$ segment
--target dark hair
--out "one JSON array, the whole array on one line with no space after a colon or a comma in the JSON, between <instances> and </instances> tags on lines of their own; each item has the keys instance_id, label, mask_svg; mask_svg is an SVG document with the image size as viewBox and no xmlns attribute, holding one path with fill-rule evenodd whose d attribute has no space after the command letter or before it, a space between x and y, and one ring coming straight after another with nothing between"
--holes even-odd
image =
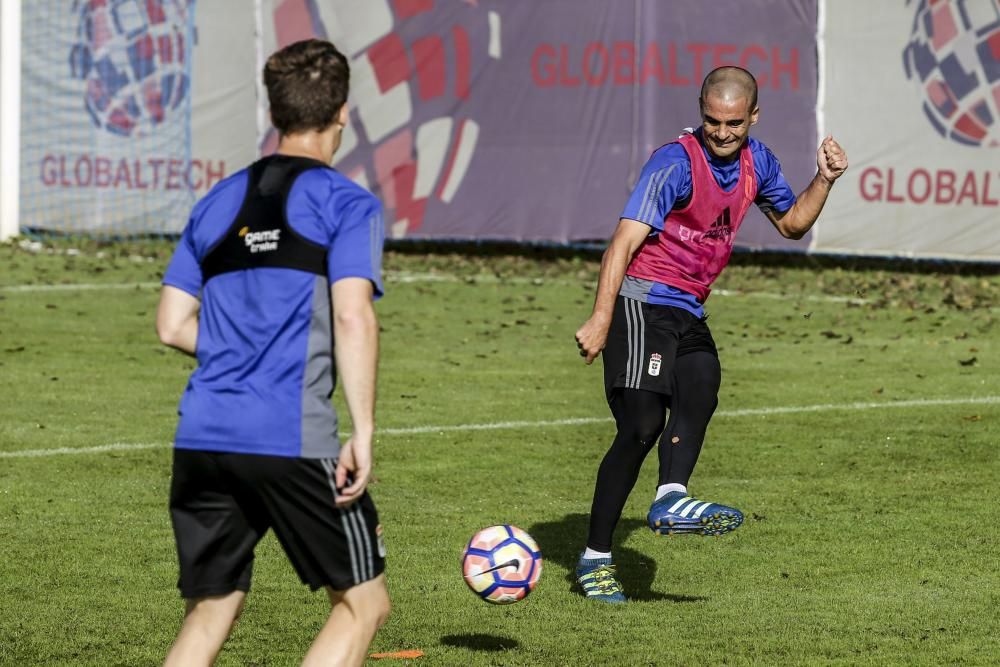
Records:
<instances>
[{"instance_id":1,"label":"dark hair","mask_svg":"<svg viewBox=\"0 0 1000 667\"><path fill-rule=\"evenodd\" d=\"M703 107L704 101L710 93L718 93L726 90L732 94L741 94L749 100L749 107L751 111L757 107L758 89L756 80L750 72L743 68L732 66L722 66L711 71L704 79L701 90L700 100Z\"/></svg>"},{"instance_id":2,"label":"dark hair","mask_svg":"<svg viewBox=\"0 0 1000 667\"><path fill-rule=\"evenodd\" d=\"M310 39L291 44L276 52L268 58L263 71L263 79L268 92L271 118L274 126L282 135L309 130L324 130L336 121L338 112L347 100L349 85L349 65L345 56L329 41Z\"/></svg>"}]
</instances>

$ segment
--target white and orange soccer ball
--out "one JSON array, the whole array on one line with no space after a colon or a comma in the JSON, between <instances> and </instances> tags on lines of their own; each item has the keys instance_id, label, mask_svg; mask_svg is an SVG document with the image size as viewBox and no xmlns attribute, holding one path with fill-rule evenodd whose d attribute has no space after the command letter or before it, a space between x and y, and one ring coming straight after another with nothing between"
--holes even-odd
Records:
<instances>
[{"instance_id":1,"label":"white and orange soccer ball","mask_svg":"<svg viewBox=\"0 0 1000 667\"><path fill-rule=\"evenodd\" d=\"M485 601L494 604L511 604L524 598L535 588L542 570L542 556L537 544L529 534L513 525L496 525L479 530L470 540L463 553L462 564L464 580L473 592Z\"/></svg>"}]
</instances>

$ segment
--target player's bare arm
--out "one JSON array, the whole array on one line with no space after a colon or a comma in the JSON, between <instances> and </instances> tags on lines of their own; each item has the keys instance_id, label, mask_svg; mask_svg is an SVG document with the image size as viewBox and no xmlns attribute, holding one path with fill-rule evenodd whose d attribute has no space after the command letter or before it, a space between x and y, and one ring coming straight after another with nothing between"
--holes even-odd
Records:
<instances>
[{"instance_id":1,"label":"player's bare arm","mask_svg":"<svg viewBox=\"0 0 1000 667\"><path fill-rule=\"evenodd\" d=\"M156 317L156 330L161 343L179 350L189 355L194 356L196 349L198 330L198 320L200 308L200 302L197 298L182 290L165 284L162 289Z\"/></svg>"},{"instance_id":2,"label":"player's bare arm","mask_svg":"<svg viewBox=\"0 0 1000 667\"><path fill-rule=\"evenodd\" d=\"M606 343L616 298L620 289L628 265L635 253L649 235L651 229L647 224L622 217L603 256L595 302L591 316L579 329L575 336L580 353L584 357L587 364L591 364L604 347Z\"/></svg>"},{"instance_id":3,"label":"player's bare arm","mask_svg":"<svg viewBox=\"0 0 1000 667\"><path fill-rule=\"evenodd\" d=\"M373 289L370 280L359 278L345 278L335 282L331 289L332 294L336 366L340 375L345 398L352 422L352 436L341 450L336 470L337 502L339 506L349 505L361 497L370 479L372 463L372 450L378 347L378 324L372 301Z\"/></svg>"},{"instance_id":4,"label":"player's bare arm","mask_svg":"<svg viewBox=\"0 0 1000 667\"><path fill-rule=\"evenodd\" d=\"M831 136L826 136L817 151L817 173L809 185L799 196L795 204L787 212L768 211L767 216L784 238L799 239L806 234L819 217L833 184L846 170L848 166L847 156L844 150Z\"/></svg>"}]
</instances>

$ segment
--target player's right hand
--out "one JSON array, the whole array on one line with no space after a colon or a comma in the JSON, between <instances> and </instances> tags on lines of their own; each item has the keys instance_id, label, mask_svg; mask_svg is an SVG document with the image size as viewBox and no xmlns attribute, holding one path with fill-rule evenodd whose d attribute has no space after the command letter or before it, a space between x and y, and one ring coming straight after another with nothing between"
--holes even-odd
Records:
<instances>
[{"instance_id":1,"label":"player's right hand","mask_svg":"<svg viewBox=\"0 0 1000 667\"><path fill-rule=\"evenodd\" d=\"M584 358L586 363L590 365L606 346L610 321L606 321L604 317L593 316L580 327L575 336L580 355Z\"/></svg>"},{"instance_id":2,"label":"player's right hand","mask_svg":"<svg viewBox=\"0 0 1000 667\"><path fill-rule=\"evenodd\" d=\"M371 444L371 437L363 438L355 433L341 449L334 475L334 480L337 492L336 497L336 505L341 508L349 506L358 500L364 493L370 478L372 465Z\"/></svg>"}]
</instances>

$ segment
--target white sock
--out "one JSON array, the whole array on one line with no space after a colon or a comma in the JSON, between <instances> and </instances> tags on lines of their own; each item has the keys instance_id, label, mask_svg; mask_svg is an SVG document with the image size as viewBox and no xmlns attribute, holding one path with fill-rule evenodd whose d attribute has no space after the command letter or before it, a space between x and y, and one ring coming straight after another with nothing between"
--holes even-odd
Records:
<instances>
[{"instance_id":1,"label":"white sock","mask_svg":"<svg viewBox=\"0 0 1000 667\"><path fill-rule=\"evenodd\" d=\"M660 499L667 494L673 492L679 492L687 494L686 486L678 483L662 484L658 486L654 502Z\"/></svg>"},{"instance_id":2,"label":"white sock","mask_svg":"<svg viewBox=\"0 0 1000 667\"><path fill-rule=\"evenodd\" d=\"M594 559L611 559L611 552L599 552L587 547L584 552L582 556L583 559L591 560Z\"/></svg>"}]
</instances>

